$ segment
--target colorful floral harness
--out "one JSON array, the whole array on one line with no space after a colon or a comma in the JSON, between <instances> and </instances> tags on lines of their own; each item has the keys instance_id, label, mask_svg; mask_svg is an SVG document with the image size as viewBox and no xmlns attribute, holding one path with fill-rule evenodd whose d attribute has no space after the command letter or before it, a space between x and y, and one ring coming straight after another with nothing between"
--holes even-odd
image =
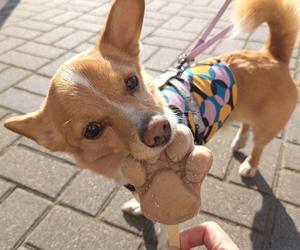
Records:
<instances>
[{"instance_id":1,"label":"colorful floral harness","mask_svg":"<svg viewBox=\"0 0 300 250\"><path fill-rule=\"evenodd\" d=\"M178 118L178 122L187 125L193 132L195 143L200 144L205 144L223 125L226 120L232 112L236 104L237 98L237 88L233 74L229 66L217 59L206 61L184 68L181 72L177 70L168 72L160 77L156 81L166 102Z\"/></svg>"}]
</instances>

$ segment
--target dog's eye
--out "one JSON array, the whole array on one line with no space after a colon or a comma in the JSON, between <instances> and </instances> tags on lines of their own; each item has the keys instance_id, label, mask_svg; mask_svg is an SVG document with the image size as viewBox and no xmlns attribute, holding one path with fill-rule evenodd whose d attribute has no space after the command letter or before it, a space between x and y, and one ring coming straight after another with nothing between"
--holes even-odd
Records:
<instances>
[{"instance_id":1,"label":"dog's eye","mask_svg":"<svg viewBox=\"0 0 300 250\"><path fill-rule=\"evenodd\" d=\"M91 139L96 139L103 133L105 126L102 124L98 122L91 122L91 124L90 122L86 128L85 127L84 136L87 139L93 140Z\"/></svg>"},{"instance_id":2,"label":"dog's eye","mask_svg":"<svg viewBox=\"0 0 300 250\"><path fill-rule=\"evenodd\" d=\"M137 77L137 76L134 75L130 77L125 81L126 85L126 88L129 93L132 93L137 90L137 89L139 85L139 81Z\"/></svg>"}]
</instances>

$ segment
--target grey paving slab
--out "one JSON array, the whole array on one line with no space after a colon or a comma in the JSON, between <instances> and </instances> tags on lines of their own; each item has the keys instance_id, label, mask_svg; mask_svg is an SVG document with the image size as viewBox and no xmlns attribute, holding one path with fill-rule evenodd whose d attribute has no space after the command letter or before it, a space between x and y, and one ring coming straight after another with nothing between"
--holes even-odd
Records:
<instances>
[{"instance_id":1,"label":"grey paving slab","mask_svg":"<svg viewBox=\"0 0 300 250\"><path fill-rule=\"evenodd\" d=\"M284 168L292 169L295 170L300 171L300 145L296 145L288 143L286 143L283 150L283 162L282 164Z\"/></svg>"},{"instance_id":2,"label":"grey paving slab","mask_svg":"<svg viewBox=\"0 0 300 250\"><path fill-rule=\"evenodd\" d=\"M274 217L275 221L271 240L270 244L268 248L270 250L295 250L299 248L300 244L300 209L292 206L277 202L277 209L276 213Z\"/></svg>"},{"instance_id":3,"label":"grey paving slab","mask_svg":"<svg viewBox=\"0 0 300 250\"><path fill-rule=\"evenodd\" d=\"M245 42L244 40L231 40L227 39L229 40L224 40L220 42L220 43L216 45L214 51L213 50L213 55L219 55L233 51L240 50L244 48Z\"/></svg>"},{"instance_id":4,"label":"grey paving slab","mask_svg":"<svg viewBox=\"0 0 300 250\"><path fill-rule=\"evenodd\" d=\"M180 54L181 51L179 50L170 49L164 48L160 48L150 59L146 61L145 65L147 68L159 71L164 71L174 63L177 59Z\"/></svg>"},{"instance_id":5,"label":"grey paving slab","mask_svg":"<svg viewBox=\"0 0 300 250\"><path fill-rule=\"evenodd\" d=\"M126 189L122 187L121 188L116 195L109 205L107 207L101 216L102 220L110 223L111 224L116 225L125 229L133 232L138 234L142 234L143 232L152 231L153 227L152 223L143 216L133 216L126 213L123 213L121 210L122 205L126 202L132 199L133 197L132 193Z\"/></svg>"},{"instance_id":6,"label":"grey paving slab","mask_svg":"<svg viewBox=\"0 0 300 250\"><path fill-rule=\"evenodd\" d=\"M15 84L19 81L24 78L30 74L28 71L12 67L9 67L9 68L5 70L0 73L0 92Z\"/></svg>"},{"instance_id":7,"label":"grey paving slab","mask_svg":"<svg viewBox=\"0 0 300 250\"><path fill-rule=\"evenodd\" d=\"M23 39L32 39L36 37L41 34L39 31L26 29L19 27L12 26L1 30L1 33L4 34L11 36L16 37Z\"/></svg>"},{"instance_id":8,"label":"grey paving slab","mask_svg":"<svg viewBox=\"0 0 300 250\"><path fill-rule=\"evenodd\" d=\"M279 174L279 178L277 187L277 191L276 193L278 198L280 199L297 205L300 206L300 190L299 186L300 180L300 173L298 173L291 171L285 170L281 170Z\"/></svg>"},{"instance_id":9,"label":"grey paving slab","mask_svg":"<svg viewBox=\"0 0 300 250\"><path fill-rule=\"evenodd\" d=\"M15 51L10 51L0 56L0 61L5 62L3 63L11 64L15 66L31 70L35 70L39 68L48 62L50 61L48 59L35 56L19 52Z\"/></svg>"},{"instance_id":10,"label":"grey paving slab","mask_svg":"<svg viewBox=\"0 0 300 250\"><path fill-rule=\"evenodd\" d=\"M98 32L102 29L103 25L98 22L92 23L76 19L77 20L73 20L65 24L65 26L70 27L77 29L83 30L91 32Z\"/></svg>"},{"instance_id":11,"label":"grey paving slab","mask_svg":"<svg viewBox=\"0 0 300 250\"><path fill-rule=\"evenodd\" d=\"M40 225L36 229L31 235L28 240L29 243L39 248L50 250L66 249L79 250L120 249L137 249L141 241L141 239L133 235L112 227L100 222L97 222L80 214L64 208L59 207L55 207Z\"/></svg>"},{"instance_id":12,"label":"grey paving slab","mask_svg":"<svg viewBox=\"0 0 300 250\"><path fill-rule=\"evenodd\" d=\"M206 146L212 151L213 155L213 164L211 169L209 173L215 176L223 179L224 178L230 161L232 157L232 153L230 149L230 146L232 141L234 137L237 132L237 129L235 128L230 127L220 131L212 138Z\"/></svg>"},{"instance_id":13,"label":"grey paving slab","mask_svg":"<svg viewBox=\"0 0 300 250\"><path fill-rule=\"evenodd\" d=\"M151 45L161 46L166 48L170 48L184 50L189 44L189 42L188 41L180 40L176 40L169 38L154 36L150 36L152 37L146 37L143 41L143 43Z\"/></svg>"},{"instance_id":14,"label":"grey paving slab","mask_svg":"<svg viewBox=\"0 0 300 250\"><path fill-rule=\"evenodd\" d=\"M164 23L163 28L169 29L172 30L181 30L181 29L186 23L190 21L190 18L186 17L177 16L173 16L173 17L168 20L168 21Z\"/></svg>"},{"instance_id":15,"label":"grey paving slab","mask_svg":"<svg viewBox=\"0 0 300 250\"><path fill-rule=\"evenodd\" d=\"M28 42L23 45L18 47L17 50L22 52L31 54L36 56L43 57L51 59L54 59L63 54L66 52L65 50L51 46L41 44L32 42Z\"/></svg>"},{"instance_id":16,"label":"grey paving slab","mask_svg":"<svg viewBox=\"0 0 300 250\"><path fill-rule=\"evenodd\" d=\"M52 77L60 66L64 63L69 59L75 55L75 53L71 52L69 52L64 55L50 62L50 63L43 67L39 70L37 71L41 74L45 75L49 77Z\"/></svg>"},{"instance_id":17,"label":"grey paving slab","mask_svg":"<svg viewBox=\"0 0 300 250\"><path fill-rule=\"evenodd\" d=\"M17 189L2 203L0 205L0 228L1 232L0 237L0 243L1 249L11 249L18 244L18 242L21 238L26 232L42 214L46 209L48 207L49 203L43 199L38 197L23 190Z\"/></svg>"},{"instance_id":18,"label":"grey paving slab","mask_svg":"<svg viewBox=\"0 0 300 250\"><path fill-rule=\"evenodd\" d=\"M48 92L50 82L50 78L44 77L37 75L31 75L31 76L22 81L17 85L16 86L23 89L28 90L31 92L36 93L41 95L46 96Z\"/></svg>"},{"instance_id":19,"label":"grey paving slab","mask_svg":"<svg viewBox=\"0 0 300 250\"><path fill-rule=\"evenodd\" d=\"M259 171L257 175L252 179L243 178L239 175L238 170L241 163L249 154L253 146L251 142L251 136L245 149L241 150L240 153L235 153L234 166L230 174L229 178L232 182L249 187L263 191L268 193L272 193L272 184L275 176L276 168L278 161L279 153L280 155L281 140L277 139L272 140L265 148L260 160L258 171Z\"/></svg>"},{"instance_id":20,"label":"grey paving slab","mask_svg":"<svg viewBox=\"0 0 300 250\"><path fill-rule=\"evenodd\" d=\"M14 48L18 46L19 45L20 45L25 42L24 40L16 38L12 38L10 37L0 42L0 51L1 55L2 53Z\"/></svg>"},{"instance_id":21,"label":"grey paving slab","mask_svg":"<svg viewBox=\"0 0 300 250\"><path fill-rule=\"evenodd\" d=\"M4 180L0 179L0 201L2 197L2 196L10 190L15 187L15 185Z\"/></svg>"},{"instance_id":22,"label":"grey paving slab","mask_svg":"<svg viewBox=\"0 0 300 250\"><path fill-rule=\"evenodd\" d=\"M67 154L60 152L52 152L45 148L39 145L34 141L25 137L22 137L18 142L18 144L22 145L26 145L25 146L36 150L56 157L69 163L74 164L74 159L73 161L72 157Z\"/></svg>"},{"instance_id":23,"label":"grey paving slab","mask_svg":"<svg viewBox=\"0 0 300 250\"><path fill-rule=\"evenodd\" d=\"M56 25L44 22L31 20L27 19L29 20L23 20L22 22L18 22L17 25L24 28L28 28L32 30L36 30L42 32L50 31L56 27Z\"/></svg>"},{"instance_id":24,"label":"grey paving slab","mask_svg":"<svg viewBox=\"0 0 300 250\"><path fill-rule=\"evenodd\" d=\"M300 135L299 131L298 126L300 123L300 105L297 105L297 106L289 122L288 123L287 129L287 133L286 137L288 141L293 142L299 144L300 144Z\"/></svg>"},{"instance_id":25,"label":"grey paving slab","mask_svg":"<svg viewBox=\"0 0 300 250\"><path fill-rule=\"evenodd\" d=\"M0 165L0 175L37 191L54 198L57 196L64 186L70 179L78 170L72 166L68 164L58 161L49 158L31 151L25 149L20 147L12 147L1 156Z\"/></svg>"},{"instance_id":26,"label":"grey paving slab","mask_svg":"<svg viewBox=\"0 0 300 250\"><path fill-rule=\"evenodd\" d=\"M19 136L16 134L6 129L3 125L5 119L4 119L0 121L0 133L1 137L0 144L0 151L4 150L4 149L15 141ZM13 115L9 115L11 116L7 116L6 118L8 118Z\"/></svg>"},{"instance_id":27,"label":"grey paving slab","mask_svg":"<svg viewBox=\"0 0 300 250\"><path fill-rule=\"evenodd\" d=\"M66 22L79 16L80 16L80 13L79 12L67 11L69 12L65 12L59 15L57 15L54 17L48 20L50 23L61 24L66 23Z\"/></svg>"},{"instance_id":28,"label":"grey paving slab","mask_svg":"<svg viewBox=\"0 0 300 250\"><path fill-rule=\"evenodd\" d=\"M183 9L184 5L179 3L170 3L166 5L161 8L160 11L162 13L173 15L177 13L181 10Z\"/></svg>"},{"instance_id":29,"label":"grey paving slab","mask_svg":"<svg viewBox=\"0 0 300 250\"><path fill-rule=\"evenodd\" d=\"M9 111L5 109L1 108L0 109L0 119L1 119L9 113Z\"/></svg>"},{"instance_id":30,"label":"grey paving slab","mask_svg":"<svg viewBox=\"0 0 300 250\"><path fill-rule=\"evenodd\" d=\"M180 31L174 30L170 30L162 28L160 28L153 32L154 37L155 36L164 37L179 40L186 40L192 42L197 38L197 33L187 32L185 30L184 35L180 29Z\"/></svg>"},{"instance_id":31,"label":"grey paving slab","mask_svg":"<svg viewBox=\"0 0 300 250\"><path fill-rule=\"evenodd\" d=\"M66 189L60 199L62 203L95 216L99 210L103 207L104 203L108 197L115 187L115 183L111 180L109 180L97 174L91 172L87 170L83 170L76 177L72 182Z\"/></svg>"},{"instance_id":32,"label":"grey paving slab","mask_svg":"<svg viewBox=\"0 0 300 250\"><path fill-rule=\"evenodd\" d=\"M267 221L267 215L269 214L271 207L271 200L270 196L262 194L256 191L230 184L208 177L204 182L202 189L202 210L209 213L251 228L254 228L258 230L264 231Z\"/></svg>"},{"instance_id":33,"label":"grey paving slab","mask_svg":"<svg viewBox=\"0 0 300 250\"><path fill-rule=\"evenodd\" d=\"M144 62L158 50L158 47L156 46L146 45L146 44L142 46L141 51L141 61Z\"/></svg>"},{"instance_id":34,"label":"grey paving slab","mask_svg":"<svg viewBox=\"0 0 300 250\"><path fill-rule=\"evenodd\" d=\"M11 88L1 94L0 95L0 104L11 109L24 113L32 112L38 110L42 103L44 99L44 98L24 91L12 88ZM14 97L14 98L12 102L12 97Z\"/></svg>"},{"instance_id":35,"label":"grey paving slab","mask_svg":"<svg viewBox=\"0 0 300 250\"><path fill-rule=\"evenodd\" d=\"M75 31L73 30L75 29L64 27L59 27L52 30L49 32L45 33L42 35L36 38L35 41L47 44L50 44L63 38L67 35Z\"/></svg>"}]
</instances>

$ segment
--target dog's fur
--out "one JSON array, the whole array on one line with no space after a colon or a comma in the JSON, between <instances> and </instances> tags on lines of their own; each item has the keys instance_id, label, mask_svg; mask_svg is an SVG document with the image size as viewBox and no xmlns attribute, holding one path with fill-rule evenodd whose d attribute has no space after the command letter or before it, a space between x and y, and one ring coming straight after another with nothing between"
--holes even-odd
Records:
<instances>
[{"instance_id":1,"label":"dog's fur","mask_svg":"<svg viewBox=\"0 0 300 250\"><path fill-rule=\"evenodd\" d=\"M109 155L114 154L122 157L123 152L130 154L137 159L142 160L157 156L166 146L148 147L140 140L140 132L145 124L154 113L166 116L171 124L172 136L176 126L176 117L164 104L159 92L141 67L139 59L139 40L143 22L145 4L143 0L115 0L109 14L105 28L96 47L80 54L64 64L53 77L48 95L42 107L36 112L21 116L12 118L6 121L5 126L18 133L34 140L43 146L53 151L63 151L74 156L78 164L111 178L118 178L119 168L118 159L106 165L107 161L103 160ZM289 0L239 0L235 9L238 25L251 31L264 22L267 22L270 28L270 36L262 51L240 51L220 56L231 68L235 76L238 88L238 102L232 118L242 123L241 127L232 145L232 150L238 150L245 145L249 128L253 128L254 138L254 148L250 155L240 167L240 175L250 177L255 174L263 148L284 127L292 113L298 100L298 94L296 86L291 78L288 65L296 39L299 26L299 13L295 1ZM105 127L102 136L94 140L88 140L83 137L83 132L88 123L93 121L101 122ZM133 93L126 92L124 80L135 74L139 80L139 89Z\"/></svg>"}]
</instances>

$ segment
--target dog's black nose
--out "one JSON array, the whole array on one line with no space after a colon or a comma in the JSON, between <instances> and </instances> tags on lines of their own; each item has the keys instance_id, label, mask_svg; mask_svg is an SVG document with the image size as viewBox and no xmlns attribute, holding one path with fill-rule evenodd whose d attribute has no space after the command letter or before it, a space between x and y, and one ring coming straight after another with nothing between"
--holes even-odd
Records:
<instances>
[{"instance_id":1,"label":"dog's black nose","mask_svg":"<svg viewBox=\"0 0 300 250\"><path fill-rule=\"evenodd\" d=\"M162 146L166 144L170 140L171 136L171 128L170 124L168 120L165 116L159 115L155 115L157 116L153 116L145 127L142 138L143 141L147 146L152 147Z\"/></svg>"}]
</instances>

